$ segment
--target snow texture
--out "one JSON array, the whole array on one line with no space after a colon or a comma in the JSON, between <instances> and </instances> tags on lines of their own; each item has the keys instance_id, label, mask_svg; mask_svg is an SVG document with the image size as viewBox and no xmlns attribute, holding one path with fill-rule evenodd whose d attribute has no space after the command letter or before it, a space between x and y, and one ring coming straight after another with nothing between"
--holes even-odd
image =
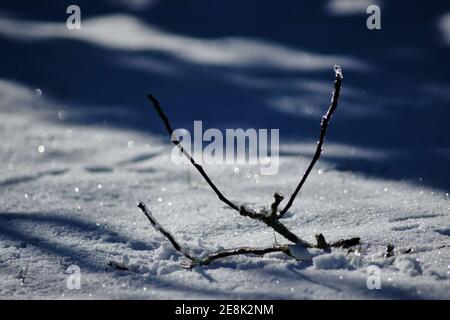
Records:
<instances>
[{"instance_id":1,"label":"snow texture","mask_svg":"<svg viewBox=\"0 0 450 320\"><path fill-rule=\"evenodd\" d=\"M448 61L447 30L448 11L442 3L432 10L393 4L383 9L383 20L421 12L420 32L414 32L414 42L402 37L401 30L416 30L409 18L400 21L405 24L376 34L365 29L365 19L345 1L321 2L320 6L306 1L300 11L296 1L288 1L278 14L266 4L243 2L233 9L220 2L198 1L209 10L209 28L200 23L206 19L194 4L182 3L176 5L160 1L135 1L136 6L127 8L125 1L104 1L97 7L88 1L78 1L86 8L80 32L65 29L63 1L44 7L30 4L28 11L21 11L8 0L0 19L1 60L0 85L0 299L91 299L450 299L450 233L448 108L450 100L450 81L444 67ZM352 249L335 249L330 253L291 247L301 262L277 252L263 257L236 256L214 261L209 267L182 268L183 257L150 224L135 204L142 199L151 209L154 216L187 249L199 256L223 248L271 245L285 240L261 223L241 216L221 203L190 165L174 165L170 159L172 148L161 123L145 98L148 92L158 97L175 127L191 128L194 120L203 120L205 127L230 128L281 128L280 172L275 176L260 176L257 165L210 165L204 167L212 179L229 198L257 209L271 205L273 192L291 193L313 154L321 116L329 104L335 63L341 65L345 76L341 102L330 125L324 153L283 222L300 237L313 243L315 234L322 232L329 243L344 238L361 237L361 245ZM380 269L381 289L370 290L367 286L370 265ZM71 265L80 267L81 289L67 288ZM169 18L179 14L188 20L182 25ZM388 244L395 246L393 257L385 257ZM236 15L231 26L224 12ZM257 15L252 6L260 6Z\"/></svg>"},{"instance_id":2,"label":"snow texture","mask_svg":"<svg viewBox=\"0 0 450 320\"><path fill-rule=\"evenodd\" d=\"M320 270L344 269L348 267L349 262L345 255L341 253L336 253L338 254L328 254L319 256L314 259L313 260L313 265L315 269Z\"/></svg>"}]
</instances>

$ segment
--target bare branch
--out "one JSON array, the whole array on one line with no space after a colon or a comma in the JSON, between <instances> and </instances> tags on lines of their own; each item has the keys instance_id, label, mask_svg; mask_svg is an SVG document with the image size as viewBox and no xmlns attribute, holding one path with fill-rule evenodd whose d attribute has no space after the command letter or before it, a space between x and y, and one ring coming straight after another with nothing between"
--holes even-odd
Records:
<instances>
[{"instance_id":1,"label":"bare branch","mask_svg":"<svg viewBox=\"0 0 450 320\"><path fill-rule=\"evenodd\" d=\"M338 241L334 242L329 245L332 247L341 247L345 249L349 248L356 245L360 244L360 239L359 237L355 237L355 238L346 239L342 239Z\"/></svg>"},{"instance_id":2,"label":"bare branch","mask_svg":"<svg viewBox=\"0 0 450 320\"><path fill-rule=\"evenodd\" d=\"M277 221L275 214L269 215L252 211L247 209L243 206L239 207L225 197L223 195L214 184L203 169L182 146L180 141L173 135L173 130L167 117L161 107L158 100L153 95L149 94L148 97L153 104L158 114L164 123L166 129L170 136L172 141L195 167L210 186L222 201L235 210L236 210L243 216L245 216L262 221L293 243L309 246L306 242L300 239L286 228L281 222ZM272 212L276 213L279 203L283 200L283 196L277 193L275 195L275 201L272 207Z\"/></svg>"},{"instance_id":3,"label":"bare branch","mask_svg":"<svg viewBox=\"0 0 450 320\"><path fill-rule=\"evenodd\" d=\"M271 247L259 248L251 248L245 247L218 251L210 254L203 258L194 257L182 248L181 246L167 230L154 218L151 212L143 202L139 202L138 206L146 216L154 228L169 240L173 247L191 261L187 266L191 268L197 265L208 265L215 260L235 255L243 255L247 254L262 255L274 252L282 252L291 256L288 245L279 245L277 244ZM110 262L110 265L115 267L120 270L128 270L126 267L114 262Z\"/></svg>"},{"instance_id":4,"label":"bare branch","mask_svg":"<svg viewBox=\"0 0 450 320\"><path fill-rule=\"evenodd\" d=\"M203 169L183 147L175 135L168 119L161 107L158 100L151 95L147 95L164 124L166 129L169 134L174 145L176 145L184 155L199 172L220 199L230 207L240 213L240 215L261 221L288 240L300 246L308 248L317 248L328 251L333 247L340 247L347 248L359 244L360 238L355 238L343 240L328 244L322 234L316 236L317 244L313 245L299 238L293 233L283 224L279 221L285 214L289 210L321 154L328 126L332 116L337 107L340 93L341 83L343 78L341 68L335 65L335 74L334 89L331 100L330 106L326 114L322 117L320 134L315 153L308 167L294 192L291 196L286 206L278 214L279 206L285 197L279 193L274 194L274 201L269 209L263 209L259 211L248 209L243 206L239 206L228 199L222 194ZM161 226L155 219L148 208L141 201L138 206L145 214L155 229L165 236L172 243L173 247L191 261L190 267L197 265L207 265L217 259L229 256L243 254L251 254L262 255L272 252L283 252L290 255L289 246L276 244L274 246L265 248L245 248L229 249L220 251L210 254L204 258L195 257L183 250L170 233Z\"/></svg>"},{"instance_id":5,"label":"bare branch","mask_svg":"<svg viewBox=\"0 0 450 320\"><path fill-rule=\"evenodd\" d=\"M170 136L172 141L195 167L221 200L233 209L238 211L243 216L245 216L262 221L293 243L310 247L311 245L300 239L286 228L281 222L277 221L276 211L280 202L283 200L283 195L276 193L275 196L275 201L272 206L272 210L275 214L258 213L252 210L248 210L244 206L239 207L224 196L218 189L210 179L204 170L182 146L180 141L173 135L173 130L167 117L161 107L158 100L151 94L147 96L153 104L158 114L164 123L166 129Z\"/></svg>"},{"instance_id":6,"label":"bare branch","mask_svg":"<svg viewBox=\"0 0 450 320\"><path fill-rule=\"evenodd\" d=\"M322 148L325 138L328 126L332 116L337 107L339 98L342 80L343 78L341 69L339 66L335 66L335 74L334 89L331 100L330 106L326 114L322 117L320 134L315 153L309 165L294 192L291 196L287 204L284 208L279 214L279 218L282 218L292 205L296 197L304 184L315 164L320 157L323 150Z\"/></svg>"},{"instance_id":7,"label":"bare branch","mask_svg":"<svg viewBox=\"0 0 450 320\"><path fill-rule=\"evenodd\" d=\"M148 219L153 227L165 237L170 241L173 247L187 258L192 261L196 260L189 254L189 253L182 249L182 248L174 238L153 216L151 212L143 202L138 202L138 206L142 211Z\"/></svg>"},{"instance_id":8,"label":"bare branch","mask_svg":"<svg viewBox=\"0 0 450 320\"><path fill-rule=\"evenodd\" d=\"M323 250L328 251L333 247L337 248L341 247L345 249L347 249L356 245L360 244L360 238L358 237L347 239L341 239L330 244L326 242L325 238L323 234L319 234L315 236L316 238L317 243L315 247Z\"/></svg>"},{"instance_id":9,"label":"bare branch","mask_svg":"<svg viewBox=\"0 0 450 320\"><path fill-rule=\"evenodd\" d=\"M208 265L215 260L226 257L236 255L244 255L248 254L259 255L264 255L269 253L278 252L282 252L292 257L288 245L275 245L271 247L261 248L249 248L245 247L233 249L224 250L213 253L202 259L197 261L195 264L198 265Z\"/></svg>"},{"instance_id":10,"label":"bare branch","mask_svg":"<svg viewBox=\"0 0 450 320\"><path fill-rule=\"evenodd\" d=\"M253 210L247 209L242 205L240 209L240 214L243 216L249 217L263 222L288 240L296 244L307 247L312 247L312 245L298 237L290 231L289 231L287 227L279 221L277 216L272 215L272 213L263 211L261 212L256 212Z\"/></svg>"},{"instance_id":11,"label":"bare branch","mask_svg":"<svg viewBox=\"0 0 450 320\"><path fill-rule=\"evenodd\" d=\"M328 251L330 250L331 246L327 243L323 234L316 234L315 237L317 242L316 247L323 250Z\"/></svg>"},{"instance_id":12,"label":"bare branch","mask_svg":"<svg viewBox=\"0 0 450 320\"><path fill-rule=\"evenodd\" d=\"M159 102L153 95L149 94L148 98L152 103L158 114L164 123L166 129L169 134L174 145L176 145L180 150L186 157L195 167L199 172L208 184L218 196L220 200L227 204L228 206L237 211L239 211L239 207L231 201L226 198L215 185L208 176L201 165L197 163L189 153L183 147L178 139L173 135L173 130L167 117L161 107Z\"/></svg>"},{"instance_id":13,"label":"bare branch","mask_svg":"<svg viewBox=\"0 0 450 320\"><path fill-rule=\"evenodd\" d=\"M278 207L280 203L284 200L284 195L278 192L277 191L274 195L274 199L275 199L271 206L271 214L274 216L278 215L277 214Z\"/></svg>"},{"instance_id":14,"label":"bare branch","mask_svg":"<svg viewBox=\"0 0 450 320\"><path fill-rule=\"evenodd\" d=\"M143 202L139 202L138 206L146 216L154 228L169 240L173 247L189 260L191 261L185 265L188 268L192 268L198 265L208 265L215 260L231 256L251 254L256 255L263 255L275 252L281 252L291 257L295 258L292 254L287 244L276 244L269 247L255 248L245 247L221 250L207 255L206 257L195 257L182 248L181 246L174 238L153 216L151 212ZM326 243L323 234L316 235L317 245L312 245L298 238L290 240L298 245L309 248L318 248L327 251L329 251L331 247L339 247L348 248L358 244L359 244L360 238L355 238L344 240L340 240L331 244ZM272 227L273 229L286 237L285 233L291 233L287 228L278 221L276 217L272 217L274 222L268 225ZM109 266L113 266L120 270L128 270L127 266L114 262L110 262ZM261 220L263 216L270 217L260 213L251 212L254 219ZM283 228L286 230L277 230ZM296 237L293 233L292 237Z\"/></svg>"}]
</instances>

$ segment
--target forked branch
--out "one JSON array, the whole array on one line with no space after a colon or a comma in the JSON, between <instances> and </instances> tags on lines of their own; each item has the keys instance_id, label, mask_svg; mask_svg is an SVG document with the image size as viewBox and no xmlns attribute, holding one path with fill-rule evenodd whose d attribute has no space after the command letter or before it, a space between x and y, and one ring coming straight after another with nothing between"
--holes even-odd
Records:
<instances>
[{"instance_id":1,"label":"forked branch","mask_svg":"<svg viewBox=\"0 0 450 320\"><path fill-rule=\"evenodd\" d=\"M278 214L279 206L284 198L282 194L278 193L273 194L275 199L269 210L264 209L257 211L236 204L224 196L221 192L208 176L201 165L197 163L187 150L185 150L178 139L175 135L168 118L162 109L159 102L153 95L149 94L148 97L164 124L173 144L177 146L184 155L198 171L219 198L231 208L237 211L243 216L258 220L270 227L291 242L303 247L310 248L317 248L329 251L331 247L340 247L347 248L359 244L360 239L356 238L341 240L330 244L326 242L324 236L320 234L316 236L317 244L313 245L301 239L279 221L291 207L294 201L307 179L315 164L318 160L323 150L323 146L328 126L332 116L337 107L343 77L340 66L335 66L335 75L334 88L329 108L325 115L322 117L320 134L315 153L311 161L299 183L290 198L286 206ZM158 223L144 203L140 202L138 206L148 218L154 228L167 238L172 243L173 247L191 261L190 266L199 265L207 265L217 259L229 256L241 254L251 254L262 255L272 252L281 252L292 256L287 245L275 245L271 247L263 248L241 248L225 250L213 253L204 258L195 257L181 247L171 234Z\"/></svg>"},{"instance_id":2,"label":"forked branch","mask_svg":"<svg viewBox=\"0 0 450 320\"><path fill-rule=\"evenodd\" d=\"M257 255L261 256L269 253L280 252L294 258L296 257L291 253L289 244L276 244L272 246L257 248L242 247L238 248L221 250L211 253L204 257L196 257L183 248L167 230L155 219L150 210L143 202L139 202L138 206L149 220L154 229L162 234L166 238L167 238L174 248L189 260L188 264L184 264L185 267L190 269L196 266L206 266L218 259L236 255ZM327 243L323 235L321 234L316 235L317 245L309 245L306 247L312 247L328 251L333 247L349 248L360 243L360 238L342 239L331 244ZM111 262L118 270L128 270L127 266Z\"/></svg>"},{"instance_id":3,"label":"forked branch","mask_svg":"<svg viewBox=\"0 0 450 320\"><path fill-rule=\"evenodd\" d=\"M309 247L312 246L291 232L280 222L275 214L264 212L256 212L243 206L238 207L237 205L225 197L211 180L204 170L201 165L196 162L186 149L184 149L181 143L175 135L168 118L162 109L158 100L153 95L149 94L148 97L153 104L153 105L164 124L166 129L170 136L171 140L194 166L217 195L219 199L228 205L228 206L237 211L243 216L249 217L263 222L290 241L297 244L301 244ZM275 212L279 204L283 199L281 195L276 194L275 198L275 202L272 208L272 212Z\"/></svg>"},{"instance_id":4,"label":"forked branch","mask_svg":"<svg viewBox=\"0 0 450 320\"><path fill-rule=\"evenodd\" d=\"M278 193L275 194L275 200L271 207L271 213L279 219L281 219L291 207L294 201L307 179L314 166L319 159L322 152L326 134L331 118L337 107L340 94L340 91L343 77L341 68L335 64L335 73L334 90L332 94L331 102L329 108L324 116L322 117L320 134L315 153L309 165L303 175L300 181L285 207L277 214L278 207L284 198ZM212 181L206 173L201 165L196 162L186 149L184 149L181 143L175 135L168 118L162 109L158 100L153 95L149 94L148 97L163 122L171 140L194 166L217 195L219 199L233 209L246 216L252 217L251 212L244 210L236 204L225 197L222 193Z\"/></svg>"}]
</instances>

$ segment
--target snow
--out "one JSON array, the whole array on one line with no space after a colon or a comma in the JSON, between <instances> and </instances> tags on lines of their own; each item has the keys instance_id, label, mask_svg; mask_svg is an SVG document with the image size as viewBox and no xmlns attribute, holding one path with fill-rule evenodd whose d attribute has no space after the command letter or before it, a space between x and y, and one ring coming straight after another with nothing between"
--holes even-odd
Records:
<instances>
[{"instance_id":1,"label":"snow","mask_svg":"<svg viewBox=\"0 0 450 320\"><path fill-rule=\"evenodd\" d=\"M398 269L402 274L405 274L411 277L415 277L416 276L422 274L422 271L418 260L419 258L414 259L409 257L399 257L394 260L394 267Z\"/></svg>"},{"instance_id":2,"label":"snow","mask_svg":"<svg viewBox=\"0 0 450 320\"><path fill-rule=\"evenodd\" d=\"M328 12L334 15L354 15L361 14L366 12L368 6L373 5L380 5L384 4L380 1L376 0L361 0L357 1L349 0L329 0L326 7Z\"/></svg>"},{"instance_id":3,"label":"snow","mask_svg":"<svg viewBox=\"0 0 450 320\"><path fill-rule=\"evenodd\" d=\"M1 108L2 132L14 132L1 146L3 160L0 237L1 267L0 276L2 297L43 298L268 298L449 298L449 279L447 267L450 255L448 244L448 230L441 227L448 223L449 205L447 196L441 192L405 183L370 178L349 172L324 171L322 175L313 174L294 210L288 214L285 223L307 240L313 241L313 235L321 231L330 242L345 237L362 236L360 257L341 248L329 254L291 247L293 254L303 261L296 261L281 254L271 254L264 257L236 257L220 260L207 267L197 267L191 272L181 266L183 259L167 240L156 232L136 207L137 200L142 199L150 205L156 218L171 231L181 244L199 255L219 249L245 245L261 246L273 244L273 232L257 222L242 217L223 206L189 166L176 166L170 162L170 145L164 141L134 132L104 127L81 127L57 120L57 109L45 107L51 102L36 99L32 94L32 89L6 83L22 93L10 98ZM278 178L259 176L258 181L246 175L258 168L241 166L238 172L231 166L208 166L208 171L229 197L258 206L270 203L272 190L289 190L298 178L291 173L306 165L308 157L281 157L282 168ZM371 265L379 265L382 271L382 290L373 291L366 288L366 268ZM81 268L81 290L66 289L66 268L75 264ZM397 250L415 248L411 254L396 256L391 263L384 256L386 245L395 243ZM107 266L110 260L124 266L130 271L121 271ZM339 146L328 145L329 154L341 152ZM24 284L17 276L26 268ZM41 144L46 146L43 154L37 149ZM37 109L29 109L29 104L39 104ZM135 141L135 148L129 148L129 141ZM318 167L326 167L326 161L321 161ZM101 133L104 139L94 138Z\"/></svg>"},{"instance_id":4,"label":"snow","mask_svg":"<svg viewBox=\"0 0 450 320\"><path fill-rule=\"evenodd\" d=\"M320 250L312 249L297 245L289 245L289 250L290 254L298 260L301 261L312 261L313 257L314 257L320 253Z\"/></svg>"},{"instance_id":5,"label":"snow","mask_svg":"<svg viewBox=\"0 0 450 320\"><path fill-rule=\"evenodd\" d=\"M349 263L347 258L344 254L340 253L334 253L330 254L327 254L319 256L313 259L313 265L315 269L320 270L344 269L348 268L348 263Z\"/></svg>"},{"instance_id":6,"label":"snow","mask_svg":"<svg viewBox=\"0 0 450 320\"><path fill-rule=\"evenodd\" d=\"M194 31L183 34L177 25L158 27L158 23L125 12L114 14L110 12L85 17L80 33L64 30L64 24L31 15L27 18L13 15L0 18L0 41L5 43L5 65L0 75L0 298L60 299L450 299L449 185L448 94L449 86L439 61L447 52L438 43L426 61L421 48L405 43L406 50L394 44L381 54L342 48L337 42L328 48L297 35L305 44L261 36L199 36ZM319 232L329 241L361 236L361 245L352 249L334 249L329 253L290 246L298 261L278 252L261 257L236 256L218 260L207 267L183 268L184 258L151 225L136 205L142 199L156 218L188 250L199 256L224 248L272 245L286 241L260 222L242 217L219 201L192 166L173 164L170 158L172 146L160 122L147 103L146 93L156 94L176 127L186 127L205 116L205 126L270 128L281 126L280 172L275 176L261 176L257 165L208 165L204 168L228 198L257 209L270 205L275 191L292 192L315 149L320 119L329 101L335 64L341 64L345 75L342 100L332 120L322 156L283 222L295 233L311 243ZM81 289L68 289L67 283L72 265L80 267ZM380 269L381 289L368 289L369 266ZM332 1L339 17L356 14L344 1ZM135 1L136 5L148 5L151 11L159 9L155 1ZM408 62L419 60L415 74L407 73ZM393 257L384 257L389 244L395 248ZM356 40L333 36L347 46ZM18 58L25 72L14 69ZM345 32L335 27L326 32Z\"/></svg>"},{"instance_id":7,"label":"snow","mask_svg":"<svg viewBox=\"0 0 450 320\"><path fill-rule=\"evenodd\" d=\"M443 41L447 44L445 45L450 45L450 12L448 12L438 19L438 24L437 22L438 28L442 31L443 37Z\"/></svg>"}]
</instances>

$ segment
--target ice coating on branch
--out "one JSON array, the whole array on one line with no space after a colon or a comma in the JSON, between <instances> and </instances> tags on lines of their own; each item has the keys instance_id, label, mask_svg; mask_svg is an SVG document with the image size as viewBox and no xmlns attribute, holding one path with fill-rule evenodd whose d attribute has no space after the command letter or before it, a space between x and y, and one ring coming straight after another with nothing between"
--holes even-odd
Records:
<instances>
[{"instance_id":1,"label":"ice coating on branch","mask_svg":"<svg viewBox=\"0 0 450 320\"><path fill-rule=\"evenodd\" d=\"M334 65L334 69L336 76L339 76L342 80L343 76L342 69L339 65Z\"/></svg>"}]
</instances>

